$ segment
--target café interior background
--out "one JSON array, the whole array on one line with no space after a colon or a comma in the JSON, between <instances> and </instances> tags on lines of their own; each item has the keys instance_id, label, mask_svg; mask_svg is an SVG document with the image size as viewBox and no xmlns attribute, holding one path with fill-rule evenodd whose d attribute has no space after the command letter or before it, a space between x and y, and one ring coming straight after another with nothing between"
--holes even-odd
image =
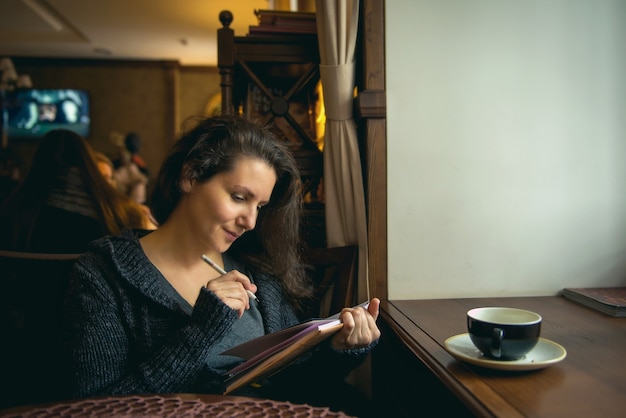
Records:
<instances>
[{"instance_id":1,"label":"caf\u00e9 interior background","mask_svg":"<svg viewBox=\"0 0 626 418\"><path fill-rule=\"evenodd\" d=\"M626 267L626 124L626 2L619 0L529 0L525 2L493 0L422 0L411 2L387 0L385 4L387 97L388 187L388 282L390 299L555 294L563 287L625 285ZM91 142L103 152L113 152L112 134L137 130L154 146L142 149L149 166L157 167L185 117L204 111L220 89L217 68L204 65L178 65L170 61L155 62L96 60L83 67L66 66L60 62L39 66L14 58L18 72L30 75L38 89L67 85L92 91L92 111L99 116L93 120ZM16 150L28 160L30 144L15 144Z\"/></svg>"}]
</instances>

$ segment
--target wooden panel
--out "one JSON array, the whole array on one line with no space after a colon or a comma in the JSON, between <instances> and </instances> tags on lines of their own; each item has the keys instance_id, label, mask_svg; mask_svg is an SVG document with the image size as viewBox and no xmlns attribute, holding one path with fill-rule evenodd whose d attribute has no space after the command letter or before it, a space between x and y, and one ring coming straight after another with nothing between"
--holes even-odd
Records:
<instances>
[{"instance_id":1,"label":"wooden panel","mask_svg":"<svg viewBox=\"0 0 626 418\"><path fill-rule=\"evenodd\" d=\"M83 89L89 92L92 123L91 133L87 139L94 148L114 159L118 151L111 139L115 132L122 134L133 131L138 133L142 139L141 155L151 169L152 175L156 176L159 167L171 145L179 128L177 110L178 112L178 74L180 67L176 61L152 61L60 59L17 57L12 59L21 73L30 75L36 88L74 88ZM37 141L11 141L11 146L23 163L22 172L27 172Z\"/></svg>"},{"instance_id":2,"label":"wooden panel","mask_svg":"<svg viewBox=\"0 0 626 418\"><path fill-rule=\"evenodd\" d=\"M366 196L368 215L369 268L370 286L371 297L377 297L381 299L387 299L388 295L387 244L387 164L386 157L386 119L368 119L366 127L367 138L366 147L367 176L365 180L367 185L367 192Z\"/></svg>"},{"instance_id":3,"label":"wooden panel","mask_svg":"<svg viewBox=\"0 0 626 418\"><path fill-rule=\"evenodd\" d=\"M234 54L237 60L243 61L280 62L301 63L314 62L319 63L320 61L317 37L304 37L300 36L290 37L246 37L236 36L234 42Z\"/></svg>"},{"instance_id":4,"label":"wooden panel","mask_svg":"<svg viewBox=\"0 0 626 418\"><path fill-rule=\"evenodd\" d=\"M357 105L358 117L363 118L384 118L386 115L386 96L384 90L366 90L357 96Z\"/></svg>"},{"instance_id":5,"label":"wooden panel","mask_svg":"<svg viewBox=\"0 0 626 418\"><path fill-rule=\"evenodd\" d=\"M372 297L387 298L387 187L385 84L384 11L385 2L381 0L362 0L361 5L360 28L361 50L359 55L361 59L360 66L362 70L360 92L357 98L357 114L362 119L358 122L361 127L360 141L365 150L364 154L366 199L368 222L368 266L370 281L370 293Z\"/></svg>"},{"instance_id":6,"label":"wooden panel","mask_svg":"<svg viewBox=\"0 0 626 418\"><path fill-rule=\"evenodd\" d=\"M384 316L384 310L383 315L379 323L381 331L381 339L378 346L372 351L373 397L378 410L384 411L385 415L380 416L401 417L430 416L451 417L461 418L474 416L470 410L458 400L430 370L428 364L418 361L416 353L412 351L416 344L407 345L402 342L409 337L398 324ZM416 328L408 328L415 332L420 331ZM408 327L412 324L402 324Z\"/></svg>"}]
</instances>

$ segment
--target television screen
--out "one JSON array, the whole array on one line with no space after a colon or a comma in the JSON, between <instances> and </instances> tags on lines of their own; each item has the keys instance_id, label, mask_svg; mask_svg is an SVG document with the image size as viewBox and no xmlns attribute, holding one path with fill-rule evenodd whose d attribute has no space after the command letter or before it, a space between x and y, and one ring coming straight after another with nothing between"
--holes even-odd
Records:
<instances>
[{"instance_id":1,"label":"television screen","mask_svg":"<svg viewBox=\"0 0 626 418\"><path fill-rule=\"evenodd\" d=\"M40 137L49 131L58 128L65 128L76 132L86 138L90 133L90 119L89 96L86 91L75 89L19 89L9 93L5 104L8 115L8 138L36 138Z\"/></svg>"}]
</instances>

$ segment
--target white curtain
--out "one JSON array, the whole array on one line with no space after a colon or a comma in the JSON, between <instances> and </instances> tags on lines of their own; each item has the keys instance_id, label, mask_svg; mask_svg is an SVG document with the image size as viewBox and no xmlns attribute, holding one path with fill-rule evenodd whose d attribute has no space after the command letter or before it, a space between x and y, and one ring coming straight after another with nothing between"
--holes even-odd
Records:
<instances>
[{"instance_id":1,"label":"white curtain","mask_svg":"<svg viewBox=\"0 0 626 418\"><path fill-rule=\"evenodd\" d=\"M359 244L359 272L358 295L359 302L369 299L367 229L365 202L361 164L353 112L355 77L355 51L358 25L359 7L359 0L316 0L316 15L321 63L320 70L326 116L324 147L324 179L326 231L328 247L333 247Z\"/></svg>"}]
</instances>

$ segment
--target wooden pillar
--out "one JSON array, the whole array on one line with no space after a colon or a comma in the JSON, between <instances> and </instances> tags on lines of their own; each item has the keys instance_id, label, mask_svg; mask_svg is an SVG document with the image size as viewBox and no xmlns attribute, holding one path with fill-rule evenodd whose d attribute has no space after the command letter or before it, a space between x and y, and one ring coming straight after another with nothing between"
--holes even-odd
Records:
<instances>
[{"instance_id":1,"label":"wooden pillar","mask_svg":"<svg viewBox=\"0 0 626 418\"><path fill-rule=\"evenodd\" d=\"M232 100L233 92L234 50L234 31L229 27L233 20L233 14L229 11L225 10L220 13L219 18L224 28L218 29L218 67L220 76L221 98L222 102L221 109L222 114L234 114L234 108Z\"/></svg>"},{"instance_id":2,"label":"wooden pillar","mask_svg":"<svg viewBox=\"0 0 626 418\"><path fill-rule=\"evenodd\" d=\"M357 117L364 128L360 134L365 150L365 182L368 223L368 232L370 293L372 297L387 299L387 175L385 71L384 0L361 0L361 47L362 86L356 102Z\"/></svg>"}]
</instances>

